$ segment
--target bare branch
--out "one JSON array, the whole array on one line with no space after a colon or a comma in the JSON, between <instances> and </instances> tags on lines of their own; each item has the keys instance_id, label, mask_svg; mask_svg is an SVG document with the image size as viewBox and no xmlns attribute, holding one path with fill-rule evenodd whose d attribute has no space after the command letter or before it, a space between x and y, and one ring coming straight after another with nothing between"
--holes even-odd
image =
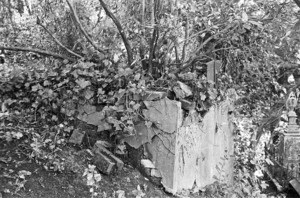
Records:
<instances>
[{"instance_id":1,"label":"bare branch","mask_svg":"<svg viewBox=\"0 0 300 198\"><path fill-rule=\"evenodd\" d=\"M223 33L226 33L231 27L232 29L226 34L230 34L230 32L232 32L239 26L235 25L237 26L234 26L229 25L227 26L221 31L211 36L207 39L197 48L196 52L198 52L209 42L213 39L217 37L219 35Z\"/></svg>"},{"instance_id":2,"label":"bare branch","mask_svg":"<svg viewBox=\"0 0 300 198\"><path fill-rule=\"evenodd\" d=\"M153 66L152 62L154 57L156 45L158 37L158 29L155 25L154 28L152 36L150 45L149 58L149 64L148 73L151 74L152 74Z\"/></svg>"},{"instance_id":3,"label":"bare branch","mask_svg":"<svg viewBox=\"0 0 300 198\"><path fill-rule=\"evenodd\" d=\"M189 31L188 30L189 21L187 17L185 27L185 38L182 50L182 54L181 61L184 62L185 56L185 51L187 43Z\"/></svg>"},{"instance_id":4,"label":"bare branch","mask_svg":"<svg viewBox=\"0 0 300 198\"><path fill-rule=\"evenodd\" d=\"M202 59L203 55L202 56L200 55L196 56L198 55L196 55L192 57L186 62L184 63L180 63L177 65L182 65L182 67L181 67L174 72L175 75L178 75L179 73L184 71L190 67L195 63L199 61L205 60L207 59ZM206 58L210 58L212 57L208 57Z\"/></svg>"},{"instance_id":5,"label":"bare branch","mask_svg":"<svg viewBox=\"0 0 300 198\"><path fill-rule=\"evenodd\" d=\"M37 24L41 26L53 39L59 46L71 54L79 58L83 59L85 57L83 57L69 49L65 46L57 39L54 36L42 23L38 17L37 19Z\"/></svg>"},{"instance_id":6,"label":"bare branch","mask_svg":"<svg viewBox=\"0 0 300 198\"><path fill-rule=\"evenodd\" d=\"M176 63L179 63L179 59L177 47L175 44L174 47L175 53Z\"/></svg>"},{"instance_id":7,"label":"bare branch","mask_svg":"<svg viewBox=\"0 0 300 198\"><path fill-rule=\"evenodd\" d=\"M158 35L159 37L158 28L156 22L156 5L155 0L152 0L151 3L151 26L153 27L153 31L152 36L150 43L149 58L149 63L148 74L152 75L153 66L152 62L155 54L155 49L157 45Z\"/></svg>"},{"instance_id":8,"label":"bare branch","mask_svg":"<svg viewBox=\"0 0 300 198\"><path fill-rule=\"evenodd\" d=\"M43 50L30 48L16 47L10 47L0 46L0 50L18 51L31 52L37 53L38 54L46 56L51 56L55 58L69 60L70 62L74 62L77 60L70 57L67 57L62 55L47 51Z\"/></svg>"},{"instance_id":9,"label":"bare branch","mask_svg":"<svg viewBox=\"0 0 300 198\"><path fill-rule=\"evenodd\" d=\"M131 67L132 61L133 63L133 55L132 51L131 46L128 40L120 23L116 17L114 15L108 8L106 4L105 4L103 0L99 0L99 1L101 5L104 9L106 13L113 21L117 27L118 30L121 36L127 52L127 55L128 63Z\"/></svg>"},{"instance_id":10,"label":"bare branch","mask_svg":"<svg viewBox=\"0 0 300 198\"><path fill-rule=\"evenodd\" d=\"M142 19L141 23L143 27L145 24L144 25L145 19L145 4L146 6L145 0L141 0L142 2ZM144 27L143 29L143 34L144 32Z\"/></svg>"},{"instance_id":11,"label":"bare branch","mask_svg":"<svg viewBox=\"0 0 300 198\"><path fill-rule=\"evenodd\" d=\"M73 6L70 2L69 0L66 0L74 17L74 18L80 29L82 33L83 33L85 37L92 46L98 51L102 53L105 53L105 51L97 46L89 36L84 28L81 23Z\"/></svg>"},{"instance_id":12,"label":"bare branch","mask_svg":"<svg viewBox=\"0 0 300 198\"><path fill-rule=\"evenodd\" d=\"M187 44L194 38L206 32L208 32L212 29L211 28L207 28L203 30L196 33L192 35L188 36L187 40L185 39L181 40L178 44L181 44L182 42L186 42Z\"/></svg>"},{"instance_id":13,"label":"bare branch","mask_svg":"<svg viewBox=\"0 0 300 198\"><path fill-rule=\"evenodd\" d=\"M146 61L142 59L144 59L145 55L145 47L142 36L140 36L140 44L139 49L140 57L142 60L142 61ZM144 37L145 33L144 23L145 17L145 13L144 15L145 9L145 0L141 0L142 2L142 19L141 24L143 28L142 29L142 34Z\"/></svg>"}]
</instances>

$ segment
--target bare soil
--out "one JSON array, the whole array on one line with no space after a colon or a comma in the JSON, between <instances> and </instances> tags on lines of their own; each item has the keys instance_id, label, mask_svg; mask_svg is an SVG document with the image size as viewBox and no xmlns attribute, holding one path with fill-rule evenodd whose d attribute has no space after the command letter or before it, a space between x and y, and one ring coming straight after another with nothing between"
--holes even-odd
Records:
<instances>
[{"instance_id":1,"label":"bare soil","mask_svg":"<svg viewBox=\"0 0 300 198\"><path fill-rule=\"evenodd\" d=\"M25 150L20 146L20 142L15 141L8 143L4 140L0 140L0 198L13 198L17 197L30 198L74 198L86 198L93 197L88 186L86 184L81 175L69 172L63 172L61 173L44 169L43 163L42 163L28 157ZM149 180L144 177L135 169L128 165L127 164L123 170L113 175L107 176L102 174L102 179L100 182L100 188L96 189L98 195L94 197L107 197L128 198L132 197L136 198L140 196L146 198L150 198L173 197L167 194L160 188L152 184ZM24 175L19 173L23 171Z\"/></svg>"}]
</instances>

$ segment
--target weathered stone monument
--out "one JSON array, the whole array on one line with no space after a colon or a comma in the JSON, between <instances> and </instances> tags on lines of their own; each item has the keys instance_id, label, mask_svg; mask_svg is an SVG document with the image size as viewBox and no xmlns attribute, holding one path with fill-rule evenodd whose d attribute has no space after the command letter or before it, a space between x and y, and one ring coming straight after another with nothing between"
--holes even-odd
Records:
<instances>
[{"instance_id":1,"label":"weathered stone monument","mask_svg":"<svg viewBox=\"0 0 300 198\"><path fill-rule=\"evenodd\" d=\"M279 137L277 141L272 144L272 148L270 151L271 155L270 157L274 164L268 167L270 177L271 177L279 190L283 190L283 188L287 188L290 183L297 191L300 195L300 187L299 183L300 179L300 127L297 123L297 114L295 113L295 109L298 103L298 100L295 93L291 92L286 102L286 107L288 118L288 123L286 131L281 135Z\"/></svg>"},{"instance_id":2,"label":"weathered stone monument","mask_svg":"<svg viewBox=\"0 0 300 198\"><path fill-rule=\"evenodd\" d=\"M137 126L140 133L135 137L129 137L126 141L129 145L137 149L142 145L136 143L138 139L145 139L144 148L153 164L155 172L159 172L162 184L168 192L175 194L183 190L190 189L194 187L202 188L213 183L217 180L229 184L233 182L233 152L234 147L233 136L233 127L230 118L231 104L228 100L224 101L217 105L213 105L203 117L194 110L188 112L188 116L184 116L184 112L179 101L174 101L164 97L163 99L155 101L144 101L147 108L143 112L144 117L148 120L155 124L149 127L141 124Z\"/></svg>"},{"instance_id":3,"label":"weathered stone monument","mask_svg":"<svg viewBox=\"0 0 300 198\"><path fill-rule=\"evenodd\" d=\"M286 170L288 182L289 181L293 179L297 179L299 182L300 180L300 128L298 124L296 122L297 116L295 112L295 110L298 101L296 96L294 92L291 92L288 98L286 105L286 107L288 111L288 127L286 132L284 135L284 146L283 161L283 165Z\"/></svg>"},{"instance_id":4,"label":"weathered stone monument","mask_svg":"<svg viewBox=\"0 0 300 198\"><path fill-rule=\"evenodd\" d=\"M132 149L135 151L143 150L137 154L140 156L136 157L136 153L132 154L136 161L135 163L146 167L148 171L149 176L157 178L168 192L175 194L195 187L199 189L211 184L217 181L229 184L233 182L234 145L233 138L233 125L231 120L232 104L232 93L228 92L228 96L226 100L210 106L205 114L201 115L195 108L195 102L188 100L193 94L190 87L183 83L178 81L171 91L176 95L174 99L169 99L167 91L146 91L142 94L132 93L131 99L139 103L142 103L144 107L141 112L143 119L135 122L135 134L127 137L123 137L123 141ZM111 113L108 107L103 108L98 111L97 107L89 104L80 104L77 109L78 114L77 118L83 122L98 127L98 132L112 129L107 117ZM102 172L109 174L115 170L121 169L119 158L114 157L106 150L96 143L94 149L95 158L94 162ZM76 144L82 142L85 133L73 133L70 142ZM117 104L122 105L126 102L121 95Z\"/></svg>"}]
</instances>

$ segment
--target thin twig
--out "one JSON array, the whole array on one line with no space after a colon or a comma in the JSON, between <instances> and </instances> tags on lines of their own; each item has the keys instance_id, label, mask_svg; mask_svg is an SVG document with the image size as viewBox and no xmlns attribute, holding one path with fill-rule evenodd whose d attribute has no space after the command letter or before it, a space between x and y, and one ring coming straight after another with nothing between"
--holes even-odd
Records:
<instances>
[{"instance_id":1,"label":"thin twig","mask_svg":"<svg viewBox=\"0 0 300 198\"><path fill-rule=\"evenodd\" d=\"M152 36L150 46L149 62L149 67L148 72L151 76L152 73L153 67L153 62L152 62L154 58L156 44L158 35L158 31L156 26L154 25L153 33Z\"/></svg>"},{"instance_id":2,"label":"thin twig","mask_svg":"<svg viewBox=\"0 0 300 198\"><path fill-rule=\"evenodd\" d=\"M187 17L185 27L185 39L182 50L182 54L181 61L183 62L185 58L185 51L187 43L188 35L189 31L188 30L189 21Z\"/></svg>"},{"instance_id":3,"label":"thin twig","mask_svg":"<svg viewBox=\"0 0 300 198\"><path fill-rule=\"evenodd\" d=\"M205 29L190 36L187 37L189 38L181 40L178 44L181 44L183 42L188 42L192 39L200 34L202 34L211 30L211 28L206 28L208 29Z\"/></svg>"},{"instance_id":4,"label":"thin twig","mask_svg":"<svg viewBox=\"0 0 300 198\"><path fill-rule=\"evenodd\" d=\"M212 52L217 52L218 51L232 49L236 49L236 47L228 47L226 48L221 48L213 50Z\"/></svg>"},{"instance_id":5,"label":"thin twig","mask_svg":"<svg viewBox=\"0 0 300 198\"><path fill-rule=\"evenodd\" d=\"M127 52L128 65L133 66L132 64L133 60L133 55L132 51L131 46L128 40L120 23L116 17L114 15L108 8L106 4L105 4L103 0L99 0L99 1L101 5L104 9L106 13L112 20L115 24L121 36Z\"/></svg>"},{"instance_id":6,"label":"thin twig","mask_svg":"<svg viewBox=\"0 0 300 198\"><path fill-rule=\"evenodd\" d=\"M37 24L41 26L53 39L59 46L71 54L79 58L83 59L83 57L69 49L65 46L56 38L54 36L42 23L38 17L37 20Z\"/></svg>"},{"instance_id":7,"label":"thin twig","mask_svg":"<svg viewBox=\"0 0 300 198\"><path fill-rule=\"evenodd\" d=\"M238 26L233 27L230 25L229 25L222 30L224 31L221 31L211 36L202 43L196 50L196 52L198 52L209 42L213 39L217 37L219 35L223 33L224 33L231 28L232 28L231 32L235 30Z\"/></svg>"},{"instance_id":8,"label":"thin twig","mask_svg":"<svg viewBox=\"0 0 300 198\"><path fill-rule=\"evenodd\" d=\"M43 50L30 48L16 47L8 47L0 46L0 50L4 50L17 51L32 52L42 55L47 56L51 56L55 58L69 60L70 62L74 62L77 60L70 57L67 57L62 55L47 51Z\"/></svg>"},{"instance_id":9,"label":"thin twig","mask_svg":"<svg viewBox=\"0 0 300 198\"><path fill-rule=\"evenodd\" d=\"M175 55L176 59L176 63L179 63L179 59L177 47L178 46L174 45Z\"/></svg>"},{"instance_id":10,"label":"thin twig","mask_svg":"<svg viewBox=\"0 0 300 198\"><path fill-rule=\"evenodd\" d=\"M83 26L82 25L75 10L73 6L70 2L69 0L66 0L73 15L75 20L79 27L81 31L84 35L85 37L92 46L98 51L104 54L105 52L105 51L97 46L87 33Z\"/></svg>"},{"instance_id":11,"label":"thin twig","mask_svg":"<svg viewBox=\"0 0 300 198\"><path fill-rule=\"evenodd\" d=\"M140 61L144 61L145 55L145 48L143 40L143 38L141 37L145 35L145 31L144 27L143 27L141 32L142 34L142 36L141 36L140 37L140 44L139 49L140 57L142 60ZM145 0L141 0L142 2L142 20L141 18L142 22L141 20L142 27L144 25L145 19L144 12L145 14Z\"/></svg>"},{"instance_id":12,"label":"thin twig","mask_svg":"<svg viewBox=\"0 0 300 198\"><path fill-rule=\"evenodd\" d=\"M224 33L231 28L232 28L230 32L228 34L236 29L238 26L231 27L233 26L229 25L222 30L224 31L219 32L214 35L211 36L202 43L195 51L195 53L197 53L209 42L217 36L222 33ZM177 70L175 73L176 74L177 74L183 71L192 65L192 64L196 59L197 61L197 57L195 54L193 59L192 57L189 62L185 65Z\"/></svg>"},{"instance_id":13,"label":"thin twig","mask_svg":"<svg viewBox=\"0 0 300 198\"><path fill-rule=\"evenodd\" d=\"M200 59L201 56L195 56L191 58L190 59L190 60L186 62L186 64L181 67L176 71L173 73L176 75L183 71L187 69L191 66L196 62L203 60L205 59ZM181 65L185 63L183 63L178 64ZM211 57L207 57L207 58L211 58L212 59ZM202 56L204 56L203 54Z\"/></svg>"},{"instance_id":14,"label":"thin twig","mask_svg":"<svg viewBox=\"0 0 300 198\"><path fill-rule=\"evenodd\" d=\"M149 63L148 74L150 74L151 76L153 69L153 61L158 38L158 28L156 22L156 5L155 0L152 0L151 3L151 26L153 27L153 31L151 41L150 40Z\"/></svg>"}]
</instances>

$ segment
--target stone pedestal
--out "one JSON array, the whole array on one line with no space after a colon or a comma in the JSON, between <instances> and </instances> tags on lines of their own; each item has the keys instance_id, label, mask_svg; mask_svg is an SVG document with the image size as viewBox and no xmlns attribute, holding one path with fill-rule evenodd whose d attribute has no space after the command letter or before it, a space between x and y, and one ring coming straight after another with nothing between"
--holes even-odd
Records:
<instances>
[{"instance_id":1,"label":"stone pedestal","mask_svg":"<svg viewBox=\"0 0 300 198\"><path fill-rule=\"evenodd\" d=\"M284 135L284 142L283 163L283 167L284 167L287 178L287 182L293 179L298 179L296 180L300 181L300 129L299 125L296 124L296 119L297 117L294 111L290 111L288 114L289 118L289 124L286 132Z\"/></svg>"},{"instance_id":2,"label":"stone pedestal","mask_svg":"<svg viewBox=\"0 0 300 198\"><path fill-rule=\"evenodd\" d=\"M285 135L284 140L284 148L283 165L286 171L288 181L294 179L298 179L296 180L300 181L300 134L295 134L291 135Z\"/></svg>"}]
</instances>

